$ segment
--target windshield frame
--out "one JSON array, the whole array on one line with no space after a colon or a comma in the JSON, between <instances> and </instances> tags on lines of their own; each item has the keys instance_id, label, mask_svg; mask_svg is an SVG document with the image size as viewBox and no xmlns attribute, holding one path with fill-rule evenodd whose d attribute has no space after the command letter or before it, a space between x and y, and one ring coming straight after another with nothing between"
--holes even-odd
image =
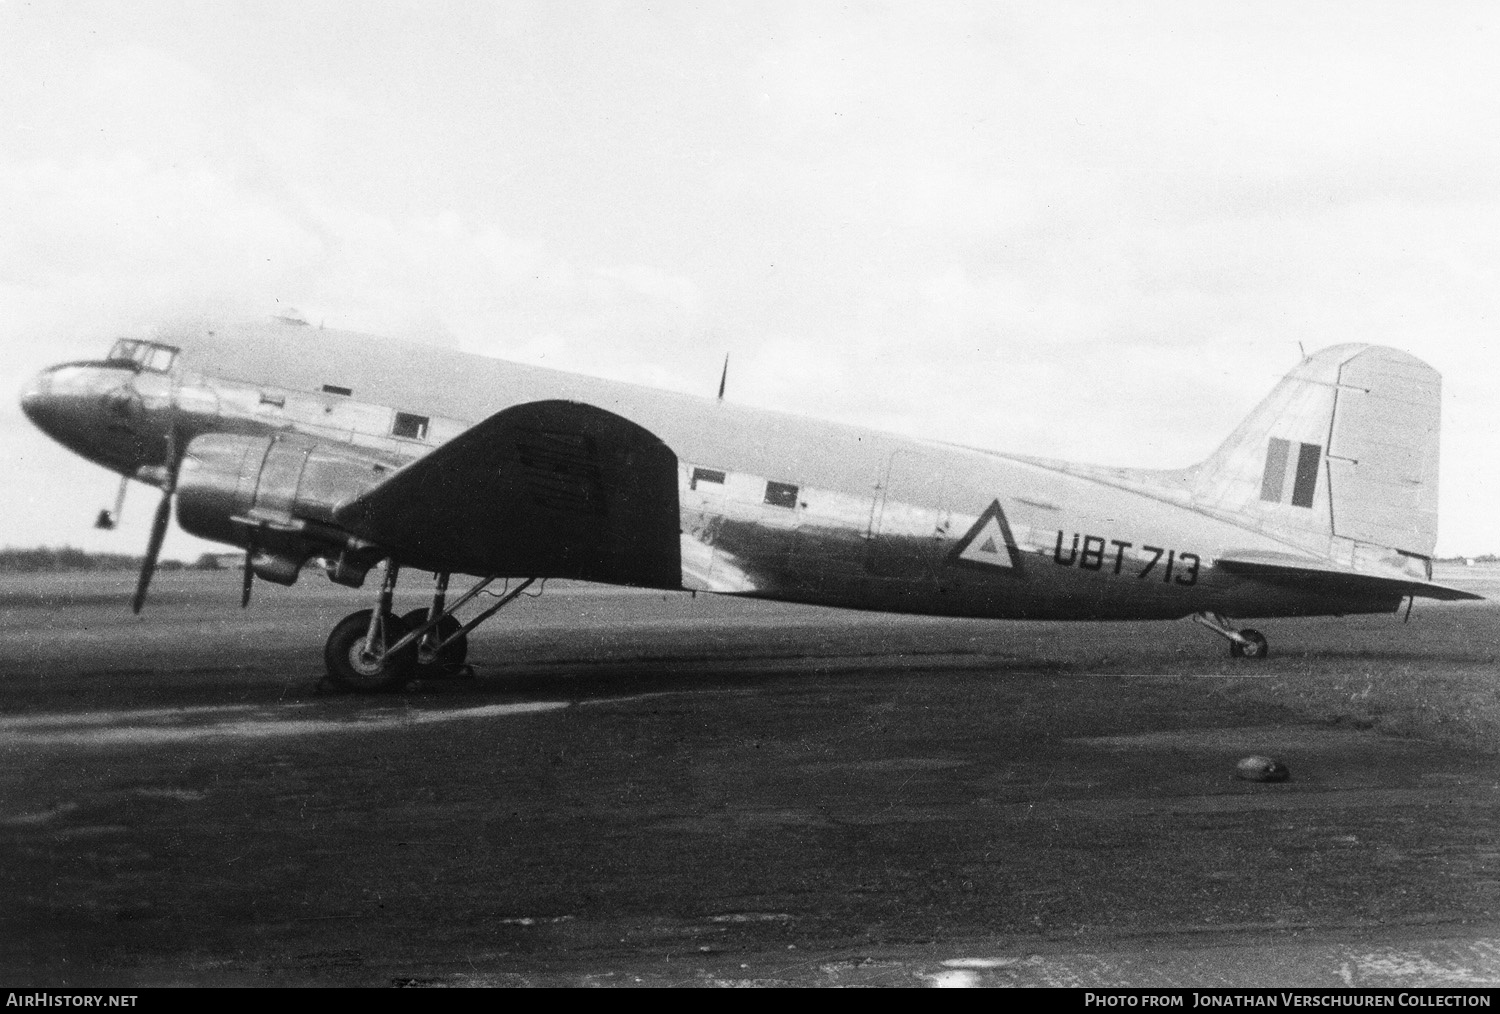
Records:
<instances>
[{"instance_id":1,"label":"windshield frame","mask_svg":"<svg viewBox=\"0 0 1500 1014\"><path fill-rule=\"evenodd\" d=\"M116 340L105 360L107 364L127 365L139 371L162 373L170 372L180 351L178 347L143 339L120 338Z\"/></svg>"}]
</instances>

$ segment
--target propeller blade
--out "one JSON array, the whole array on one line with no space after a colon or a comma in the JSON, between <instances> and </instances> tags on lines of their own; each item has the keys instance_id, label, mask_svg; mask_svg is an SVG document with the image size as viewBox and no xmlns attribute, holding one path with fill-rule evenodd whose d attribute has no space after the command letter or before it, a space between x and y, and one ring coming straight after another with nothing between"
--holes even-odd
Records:
<instances>
[{"instance_id":1,"label":"propeller blade","mask_svg":"<svg viewBox=\"0 0 1500 1014\"><path fill-rule=\"evenodd\" d=\"M251 597L254 575L252 564L252 559L254 552L253 542L247 545L243 568L241 605L242 609L247 608Z\"/></svg>"},{"instance_id":2,"label":"propeller blade","mask_svg":"<svg viewBox=\"0 0 1500 1014\"><path fill-rule=\"evenodd\" d=\"M147 548L132 604L132 613L139 614L143 606L149 585L155 570L161 547L171 519L172 502L181 462L176 450L176 436L174 427L167 430L165 442L166 461L168 469L162 497L155 514Z\"/></svg>"},{"instance_id":3,"label":"propeller blade","mask_svg":"<svg viewBox=\"0 0 1500 1014\"><path fill-rule=\"evenodd\" d=\"M170 521L172 508L172 491L170 487L164 490L162 498L155 514L145 557L143 561L132 605L132 612L139 614L143 606L151 579L155 570L159 553Z\"/></svg>"}]
</instances>

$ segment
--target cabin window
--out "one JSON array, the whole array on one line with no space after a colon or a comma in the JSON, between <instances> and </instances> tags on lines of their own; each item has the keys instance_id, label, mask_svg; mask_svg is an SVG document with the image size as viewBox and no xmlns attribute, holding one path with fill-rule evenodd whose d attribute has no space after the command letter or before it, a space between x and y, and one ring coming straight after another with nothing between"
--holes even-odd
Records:
<instances>
[{"instance_id":1,"label":"cabin window","mask_svg":"<svg viewBox=\"0 0 1500 1014\"><path fill-rule=\"evenodd\" d=\"M352 389L340 386L328 384L324 384L321 389L324 393L347 397L352 395Z\"/></svg>"},{"instance_id":2,"label":"cabin window","mask_svg":"<svg viewBox=\"0 0 1500 1014\"><path fill-rule=\"evenodd\" d=\"M279 392L262 390L259 394L259 400L260 404L279 408L285 406L285 393Z\"/></svg>"},{"instance_id":3,"label":"cabin window","mask_svg":"<svg viewBox=\"0 0 1500 1014\"><path fill-rule=\"evenodd\" d=\"M799 487L795 485L772 481L766 483L765 503L774 506L786 508L796 508Z\"/></svg>"},{"instance_id":4,"label":"cabin window","mask_svg":"<svg viewBox=\"0 0 1500 1014\"><path fill-rule=\"evenodd\" d=\"M397 411L391 432L393 436L412 439L425 439L427 435L430 421L428 417Z\"/></svg>"},{"instance_id":5,"label":"cabin window","mask_svg":"<svg viewBox=\"0 0 1500 1014\"><path fill-rule=\"evenodd\" d=\"M700 482L723 485L726 478L725 471L694 467L690 480L690 489L697 489Z\"/></svg>"}]
</instances>

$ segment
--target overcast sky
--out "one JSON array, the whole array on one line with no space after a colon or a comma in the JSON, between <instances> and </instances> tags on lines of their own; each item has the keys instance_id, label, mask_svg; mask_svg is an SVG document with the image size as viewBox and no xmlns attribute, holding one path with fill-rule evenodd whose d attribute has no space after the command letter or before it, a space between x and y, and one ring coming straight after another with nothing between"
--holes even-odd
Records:
<instances>
[{"instance_id":1,"label":"overcast sky","mask_svg":"<svg viewBox=\"0 0 1500 1014\"><path fill-rule=\"evenodd\" d=\"M1500 356L1494 338L1500 298L1500 9L1489 3L770 3L0 3L0 337L13 381L0 403L0 545L68 544L141 553L155 493L135 486L121 531L90 529L115 481L31 429L13 393L46 363L102 352L111 338L187 312L263 316L295 308L311 320L710 396L728 351L732 400L978 446L1111 464L1174 467L1202 459L1307 350L1350 340L1391 344L1427 360L1445 375L1441 554L1500 552ZM204 547L176 532L166 554L194 555Z\"/></svg>"}]
</instances>

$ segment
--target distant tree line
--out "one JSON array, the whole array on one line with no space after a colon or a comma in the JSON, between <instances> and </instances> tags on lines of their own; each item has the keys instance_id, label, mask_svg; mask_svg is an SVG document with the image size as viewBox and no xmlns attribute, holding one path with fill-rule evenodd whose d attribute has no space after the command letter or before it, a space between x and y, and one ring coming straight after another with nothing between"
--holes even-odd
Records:
<instances>
[{"instance_id":1,"label":"distant tree line","mask_svg":"<svg viewBox=\"0 0 1500 1014\"><path fill-rule=\"evenodd\" d=\"M143 557L114 553L94 553L71 547L7 548L0 548L0 572L34 573L138 570ZM213 553L205 553L194 563L190 565L175 559L161 559L157 567L162 570L218 570L222 567Z\"/></svg>"}]
</instances>

